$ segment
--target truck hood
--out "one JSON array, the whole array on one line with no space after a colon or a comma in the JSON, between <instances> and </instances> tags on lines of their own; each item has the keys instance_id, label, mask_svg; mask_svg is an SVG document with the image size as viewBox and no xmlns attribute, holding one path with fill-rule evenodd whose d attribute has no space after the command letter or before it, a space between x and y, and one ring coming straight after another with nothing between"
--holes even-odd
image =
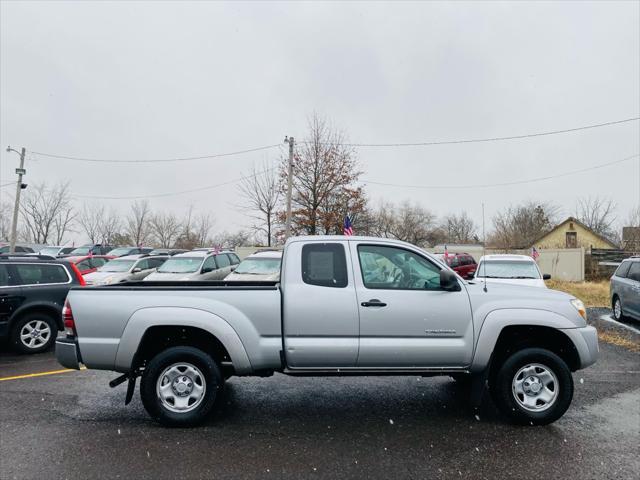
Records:
<instances>
[{"instance_id":1,"label":"truck hood","mask_svg":"<svg viewBox=\"0 0 640 480\"><path fill-rule=\"evenodd\" d=\"M279 272L271 274L249 274L237 273L233 272L226 277L225 277L224 281L278 281L280 276Z\"/></svg>"},{"instance_id":2,"label":"truck hood","mask_svg":"<svg viewBox=\"0 0 640 480\"><path fill-rule=\"evenodd\" d=\"M198 280L199 276L199 272L191 273L172 273L154 272L147 276L142 280L147 281L184 281L189 280L193 281Z\"/></svg>"},{"instance_id":3,"label":"truck hood","mask_svg":"<svg viewBox=\"0 0 640 480\"><path fill-rule=\"evenodd\" d=\"M547 288L546 285L542 279L519 279L497 278L487 278L486 280L488 284L490 283L511 284L525 286L530 286L534 287ZM476 278L473 282L484 283L485 279L483 278Z\"/></svg>"},{"instance_id":4,"label":"truck hood","mask_svg":"<svg viewBox=\"0 0 640 480\"><path fill-rule=\"evenodd\" d=\"M576 327L582 327L586 325L586 321L579 315L577 309L570 303L575 297L566 293L546 288L505 283L493 283L487 282L487 292L484 291L484 282L474 280L465 283L474 314L482 317L491 311L505 309L528 309L552 311L565 317L574 323Z\"/></svg>"},{"instance_id":5,"label":"truck hood","mask_svg":"<svg viewBox=\"0 0 640 480\"><path fill-rule=\"evenodd\" d=\"M84 276L85 282L89 285L110 284L117 283L128 278L130 272L111 272L98 271L91 273Z\"/></svg>"}]
</instances>

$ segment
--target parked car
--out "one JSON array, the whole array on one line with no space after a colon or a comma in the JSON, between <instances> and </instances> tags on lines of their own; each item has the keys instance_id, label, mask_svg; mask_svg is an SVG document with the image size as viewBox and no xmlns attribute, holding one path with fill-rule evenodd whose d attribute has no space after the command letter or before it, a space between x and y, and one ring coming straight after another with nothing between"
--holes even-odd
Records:
<instances>
[{"instance_id":1,"label":"parked car","mask_svg":"<svg viewBox=\"0 0 640 480\"><path fill-rule=\"evenodd\" d=\"M19 245L15 245L15 253L34 253L34 249L28 246ZM0 244L0 254L10 253L10 244Z\"/></svg>"},{"instance_id":2,"label":"parked car","mask_svg":"<svg viewBox=\"0 0 640 480\"><path fill-rule=\"evenodd\" d=\"M104 255L108 253L115 248L113 246L98 244L88 244L76 248L71 251L68 255L72 256L89 255Z\"/></svg>"},{"instance_id":3,"label":"parked car","mask_svg":"<svg viewBox=\"0 0 640 480\"><path fill-rule=\"evenodd\" d=\"M192 251L170 257L158 270L145 278L144 281L199 281L222 280L239 264L239 259L235 253L231 252L218 252L206 250L200 250L196 251Z\"/></svg>"},{"instance_id":4,"label":"parked car","mask_svg":"<svg viewBox=\"0 0 640 480\"><path fill-rule=\"evenodd\" d=\"M147 276L155 272L158 267L162 266L169 257L163 256L154 256L152 257L146 254L140 255L133 255L115 258L96 270L96 271L85 276L86 285L104 285L143 280Z\"/></svg>"},{"instance_id":5,"label":"parked car","mask_svg":"<svg viewBox=\"0 0 640 480\"><path fill-rule=\"evenodd\" d=\"M148 254L154 249L150 247L116 247L109 251L108 254L113 257L120 257L132 255L143 254Z\"/></svg>"},{"instance_id":6,"label":"parked car","mask_svg":"<svg viewBox=\"0 0 640 480\"><path fill-rule=\"evenodd\" d=\"M248 256L242 260L235 270L226 277L224 281L276 281L280 278L280 273L282 257L282 251L260 251Z\"/></svg>"},{"instance_id":7,"label":"parked car","mask_svg":"<svg viewBox=\"0 0 640 480\"><path fill-rule=\"evenodd\" d=\"M82 276L73 263L45 256L41 257L6 255L0 255L0 339L8 338L11 346L22 353L38 353L46 350L53 345L58 331L64 328L61 318L62 307L70 287L85 285Z\"/></svg>"},{"instance_id":8,"label":"parked car","mask_svg":"<svg viewBox=\"0 0 640 480\"><path fill-rule=\"evenodd\" d=\"M610 290L613 313L615 320L622 320L628 317L640 321L640 257L636 256L623 260L611 278L610 283Z\"/></svg>"},{"instance_id":9,"label":"parked car","mask_svg":"<svg viewBox=\"0 0 640 480\"><path fill-rule=\"evenodd\" d=\"M477 264L474 258L470 254L464 253L450 253L446 255L443 253L441 254L436 254L437 256L463 278L468 279L473 278L477 267Z\"/></svg>"},{"instance_id":10,"label":"parked car","mask_svg":"<svg viewBox=\"0 0 640 480\"><path fill-rule=\"evenodd\" d=\"M475 280L490 283L513 283L521 285L547 288L544 282L552 277L548 274L542 274L537 264L533 258L525 255L496 254L482 256L478 263L474 277Z\"/></svg>"},{"instance_id":11,"label":"parked car","mask_svg":"<svg viewBox=\"0 0 640 480\"><path fill-rule=\"evenodd\" d=\"M43 255L48 255L54 257L70 254L76 247L70 246L46 246L39 251L38 254Z\"/></svg>"},{"instance_id":12,"label":"parked car","mask_svg":"<svg viewBox=\"0 0 640 480\"><path fill-rule=\"evenodd\" d=\"M153 255L164 255L173 256L178 254L187 252L189 250L183 249L159 248L158 249L154 249L148 254Z\"/></svg>"},{"instance_id":13,"label":"parked car","mask_svg":"<svg viewBox=\"0 0 640 480\"><path fill-rule=\"evenodd\" d=\"M523 425L547 424L560 418L569 407L573 394L572 372L592 365L598 357L597 329L586 324L586 308L577 298L563 292L497 283L486 290L479 284L462 280L457 274L420 248L396 240L349 236L291 237L284 248L281 280L248 284L188 282L170 285L137 283L128 285L71 290L67 299L67 335L57 338L56 355L62 366L78 369L81 361L86 367L121 372L111 385L129 381L125 403L131 400L137 377L141 377L140 393L143 405L152 418L169 426L190 426L203 422L222 401L224 378L231 376L267 376L277 371L289 375L453 375L471 378L471 405L480 405L486 385L501 412ZM164 264L194 255L171 258Z\"/></svg>"},{"instance_id":14,"label":"parked car","mask_svg":"<svg viewBox=\"0 0 640 480\"><path fill-rule=\"evenodd\" d=\"M103 266L112 259L115 257L107 255L97 255L95 256L68 256L64 259L76 265L81 274L84 276L94 272L99 268Z\"/></svg>"}]
</instances>

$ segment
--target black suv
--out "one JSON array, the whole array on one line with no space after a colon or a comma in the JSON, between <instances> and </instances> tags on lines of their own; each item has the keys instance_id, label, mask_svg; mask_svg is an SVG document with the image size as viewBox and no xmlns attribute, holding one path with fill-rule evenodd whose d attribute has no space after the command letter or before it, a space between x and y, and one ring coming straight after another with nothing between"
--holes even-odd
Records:
<instances>
[{"instance_id":1,"label":"black suv","mask_svg":"<svg viewBox=\"0 0 640 480\"><path fill-rule=\"evenodd\" d=\"M75 265L63 259L57 259L47 256L0 255L0 339L8 338L11 346L24 353L39 353L45 351L54 344L58 330L64 330L61 313L68 292L71 287L84 285L84 281L79 271Z\"/></svg>"}]
</instances>

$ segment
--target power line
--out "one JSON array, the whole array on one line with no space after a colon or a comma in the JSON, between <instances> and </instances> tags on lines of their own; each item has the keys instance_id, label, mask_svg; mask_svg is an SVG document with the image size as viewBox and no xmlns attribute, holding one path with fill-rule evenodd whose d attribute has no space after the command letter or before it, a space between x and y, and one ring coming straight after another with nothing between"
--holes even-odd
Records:
<instances>
[{"instance_id":1,"label":"power line","mask_svg":"<svg viewBox=\"0 0 640 480\"><path fill-rule=\"evenodd\" d=\"M400 147L423 146L429 146L455 144L476 143L513 140L546 136L567 133L608 126L626 123L639 120L640 116L631 118L603 123L589 125L566 129L543 132L517 135L511 136L496 137L473 139L451 140L444 140L423 142L407 143L341 143L338 145L357 147ZM312 142L298 142L309 144Z\"/></svg>"},{"instance_id":2,"label":"power line","mask_svg":"<svg viewBox=\"0 0 640 480\"><path fill-rule=\"evenodd\" d=\"M9 183L1 184L0 183L0 188L3 188L10 185L15 185L15 182L7 182Z\"/></svg>"},{"instance_id":3,"label":"power line","mask_svg":"<svg viewBox=\"0 0 640 480\"><path fill-rule=\"evenodd\" d=\"M46 157L76 161L103 163L148 163L171 162L178 162L217 158L237 155L265 150L282 146L279 144L273 144L259 147L225 153L188 157L157 159L104 159L83 157L79 157L63 155L32 151L30 153Z\"/></svg>"},{"instance_id":4,"label":"power line","mask_svg":"<svg viewBox=\"0 0 640 480\"><path fill-rule=\"evenodd\" d=\"M446 140L406 143L338 143L338 145L356 147L396 147L429 146L454 144L477 143L512 140L545 136L567 133L626 123L639 120L640 116L626 119L559 130L510 136L494 137L474 139ZM29 152L37 155L52 158L76 161L103 163L147 163L180 162L224 157L238 155L281 147L281 143L224 153L198 156L158 159L117 159L82 157L33 151ZM298 143L308 144L312 143L303 141Z\"/></svg>"},{"instance_id":5,"label":"power line","mask_svg":"<svg viewBox=\"0 0 640 480\"><path fill-rule=\"evenodd\" d=\"M428 189L463 189L486 188L517 185L531 183L569 176L599 169L628 161L639 156L639 153L625 158L585 168L554 175L539 177L531 179L505 182L500 183L480 184L458 185L420 185L398 184L372 181L364 179L360 183L407 188Z\"/></svg>"},{"instance_id":6,"label":"power line","mask_svg":"<svg viewBox=\"0 0 640 480\"><path fill-rule=\"evenodd\" d=\"M265 173L275 170L278 167L273 167L256 173L252 175L245 176L217 184L185 190L172 192L168 192L153 194L130 196L104 196L92 195L73 194L71 195L79 198L113 200L129 200L153 198L173 196L209 190L239 182L245 179L252 178Z\"/></svg>"}]
</instances>

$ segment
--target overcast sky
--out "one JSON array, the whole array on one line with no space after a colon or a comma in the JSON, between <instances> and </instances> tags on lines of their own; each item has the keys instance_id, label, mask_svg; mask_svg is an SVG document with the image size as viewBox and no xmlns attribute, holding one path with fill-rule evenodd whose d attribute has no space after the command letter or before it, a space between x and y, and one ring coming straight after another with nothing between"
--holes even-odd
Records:
<instances>
[{"instance_id":1,"label":"overcast sky","mask_svg":"<svg viewBox=\"0 0 640 480\"><path fill-rule=\"evenodd\" d=\"M600 123L640 116L640 1L594 2L311 3L29 2L1 1L0 185L14 180L18 156L4 151L6 145L38 152L84 157L127 159L154 159L214 154L280 143L285 135L304 137L307 118L314 110L329 118L356 143L421 142L518 135ZM460 185L507 182L563 173L626 158L640 152L640 125L637 121L575 133L501 142L397 148L362 148L357 152L366 180L407 185ZM114 196L150 195L215 185L237 178L258 162L277 159L285 150L274 149L238 156L179 163L141 164L97 164L27 155L27 183L69 181L74 194ZM432 190L369 184L367 190L373 202L411 199L441 214L466 210L481 224L481 201L486 204L487 224L495 211L527 199L556 202L572 215L577 197L597 194L613 198L623 219L640 199L640 162L637 158L607 168L549 181L515 186L464 190ZM152 208L184 213L189 205L216 216L216 230L234 230L250 222L237 207L237 186L231 185L196 193L151 199ZM124 212L132 200L103 200ZM14 188L2 188L2 201L12 198Z\"/></svg>"}]
</instances>

